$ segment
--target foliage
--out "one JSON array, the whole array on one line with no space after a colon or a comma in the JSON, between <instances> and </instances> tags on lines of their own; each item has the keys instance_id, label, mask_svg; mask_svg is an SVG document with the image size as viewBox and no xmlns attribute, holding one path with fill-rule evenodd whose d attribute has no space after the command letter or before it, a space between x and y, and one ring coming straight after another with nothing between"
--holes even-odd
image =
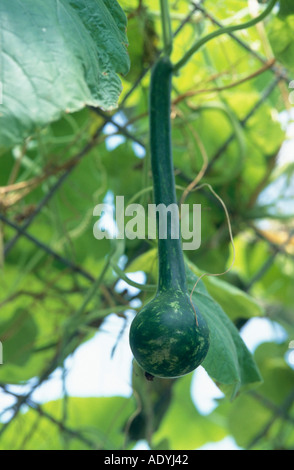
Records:
<instances>
[{"instance_id":1,"label":"foliage","mask_svg":"<svg viewBox=\"0 0 294 470\"><path fill-rule=\"evenodd\" d=\"M236 258L232 269L221 277L204 276L197 284L193 297L211 329L211 348L202 367L222 392L211 412L203 414L191 390L199 371L179 379L147 381L135 363L132 367L132 382L129 396L67 396L67 360L106 326L113 313L127 331L134 313L153 296L158 274L156 244L153 240L95 240L93 209L98 203L115 201L115 196L125 196L125 204L136 201L146 206L152 199L149 157L148 94L151 67L163 47L160 1L133 0L60 1L58 12L56 2L3 2L0 6L2 103L0 107L0 283L0 337L4 352L4 364L0 366L1 401L10 397L14 406L0 409L0 449L132 449L143 439L152 449L195 449L230 436L241 449L294 449L294 394L293 349L294 345L293 242L293 148L289 133L293 111L289 99L293 70L294 14L291 1L281 1L262 23L248 29L221 35L204 45L173 77L172 111L174 164L179 201L188 185L187 204L202 204L202 243L198 250L184 252L190 291L203 273L223 273L232 265L233 253L225 210L208 187L194 188L203 182L211 185L227 207L233 232ZM265 7L254 1L229 0L225 2L176 0L169 2L173 35L172 63L179 63L196 39L202 38L225 26L247 22ZM264 319L284 333L273 342L262 341L252 356L242 337L246 325L254 325L255 319ZM39 403L34 394L61 369L64 388L58 399ZM147 285L132 284L131 275L144 271ZM108 364L113 360L105 354L102 382L106 380ZM113 347L124 341L124 335L112 333ZM124 290L118 289L121 276L131 284Z\"/></svg>"},{"instance_id":2,"label":"foliage","mask_svg":"<svg viewBox=\"0 0 294 470\"><path fill-rule=\"evenodd\" d=\"M21 4L16 1L3 1L1 5L1 38L2 44L1 61L4 72L2 80L3 102L1 117L0 138L2 147L21 144L22 140L50 121L58 119L63 112L71 113L81 109L86 105L98 106L108 109L115 107L121 90L121 85L116 73L127 73L130 65L126 50L127 40L125 35L126 21L125 15L116 2L111 2L102 0L86 2L85 0L53 2L32 1Z\"/></svg>"}]
</instances>

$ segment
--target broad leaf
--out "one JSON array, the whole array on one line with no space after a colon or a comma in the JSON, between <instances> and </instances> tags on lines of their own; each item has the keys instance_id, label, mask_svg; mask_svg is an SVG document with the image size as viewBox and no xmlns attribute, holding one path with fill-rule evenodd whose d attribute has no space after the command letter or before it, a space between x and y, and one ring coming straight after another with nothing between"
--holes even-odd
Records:
<instances>
[{"instance_id":1,"label":"broad leaf","mask_svg":"<svg viewBox=\"0 0 294 470\"><path fill-rule=\"evenodd\" d=\"M0 19L1 43L0 60L1 64L0 79L2 87L2 101L0 117L0 148L9 147L18 143L41 127L58 118L64 112L70 113L81 109L87 105L98 106L108 109L115 109L121 90L121 83L117 74L127 74L129 66L129 60L126 49L127 42L126 33L126 18L116 0L64 0L56 1L29 0L22 2L15 0L2 0L0 6Z\"/></svg>"},{"instance_id":2,"label":"broad leaf","mask_svg":"<svg viewBox=\"0 0 294 470\"><path fill-rule=\"evenodd\" d=\"M210 331L210 347L206 358L203 363L203 366L207 372L216 382L225 393L233 399L241 389L261 381L261 377L253 358L242 339L237 329L221 308L207 292L200 280L193 294L193 302L198 306L201 313L206 320ZM198 278L190 271L188 273L188 287L191 292Z\"/></svg>"}]
</instances>

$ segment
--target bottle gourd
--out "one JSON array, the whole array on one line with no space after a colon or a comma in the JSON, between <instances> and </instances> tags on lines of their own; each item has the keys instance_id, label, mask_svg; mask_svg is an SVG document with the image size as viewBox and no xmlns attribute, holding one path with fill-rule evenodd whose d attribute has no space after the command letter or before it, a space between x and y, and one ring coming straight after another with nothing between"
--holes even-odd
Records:
<instances>
[{"instance_id":1,"label":"bottle gourd","mask_svg":"<svg viewBox=\"0 0 294 470\"><path fill-rule=\"evenodd\" d=\"M192 371L200 365L206 356L209 348L209 331L205 321L196 305L192 305L188 294L184 261L180 237L172 238L170 218L168 218L166 238L159 238L158 243L159 272L158 287L155 297L143 307L133 320L130 329L130 346L135 359L148 375L165 378L172 378L182 376ZM151 163L154 191L154 198L156 206L163 204L167 207L171 204L177 204L173 166L171 136L171 122L170 118L171 104L172 65L169 59L165 57L157 62L152 72L150 94L150 139Z\"/></svg>"}]
</instances>

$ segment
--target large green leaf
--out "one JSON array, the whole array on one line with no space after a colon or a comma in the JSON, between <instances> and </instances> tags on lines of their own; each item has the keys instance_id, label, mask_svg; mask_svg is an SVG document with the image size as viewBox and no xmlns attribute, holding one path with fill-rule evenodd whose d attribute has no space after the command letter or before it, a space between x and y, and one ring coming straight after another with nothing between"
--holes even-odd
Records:
<instances>
[{"instance_id":1,"label":"large green leaf","mask_svg":"<svg viewBox=\"0 0 294 470\"><path fill-rule=\"evenodd\" d=\"M208 293L200 280L193 294L193 302L198 306L201 313L206 320L210 331L210 346L207 357L203 363L203 366L209 374L226 394L233 399L239 391L261 381L261 377L257 367L253 358L242 339L238 330L221 308ZM192 290L198 278L191 271L188 271L188 286L190 292Z\"/></svg>"},{"instance_id":2,"label":"large green leaf","mask_svg":"<svg viewBox=\"0 0 294 470\"><path fill-rule=\"evenodd\" d=\"M29 0L22 2L15 0L3 0L0 5L1 54L0 58L1 64L0 80L3 92L0 119L0 148L10 147L48 123L58 118L62 112L74 112L88 105L111 109L116 107L122 84L117 74L127 74L129 67L129 60L126 49L127 42L126 33L126 18L118 3L114 0L64 0L56 1Z\"/></svg>"}]
</instances>

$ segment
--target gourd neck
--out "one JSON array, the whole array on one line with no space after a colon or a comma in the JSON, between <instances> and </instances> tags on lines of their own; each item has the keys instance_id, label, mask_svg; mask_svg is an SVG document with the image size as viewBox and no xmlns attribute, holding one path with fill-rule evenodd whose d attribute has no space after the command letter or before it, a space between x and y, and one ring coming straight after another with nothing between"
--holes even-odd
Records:
<instances>
[{"instance_id":1,"label":"gourd neck","mask_svg":"<svg viewBox=\"0 0 294 470\"><path fill-rule=\"evenodd\" d=\"M150 128L151 162L154 190L154 198L156 206L162 205L163 210L157 212L158 247L159 259L159 277L158 290L178 289L186 290L186 281L185 268L181 243L179 218L178 213L173 166L171 135L171 97L172 75L172 66L168 58L159 59L152 72L150 95ZM159 220L162 216L161 224L166 216L166 229L163 234L159 233ZM162 234L164 238L159 238Z\"/></svg>"}]
</instances>

